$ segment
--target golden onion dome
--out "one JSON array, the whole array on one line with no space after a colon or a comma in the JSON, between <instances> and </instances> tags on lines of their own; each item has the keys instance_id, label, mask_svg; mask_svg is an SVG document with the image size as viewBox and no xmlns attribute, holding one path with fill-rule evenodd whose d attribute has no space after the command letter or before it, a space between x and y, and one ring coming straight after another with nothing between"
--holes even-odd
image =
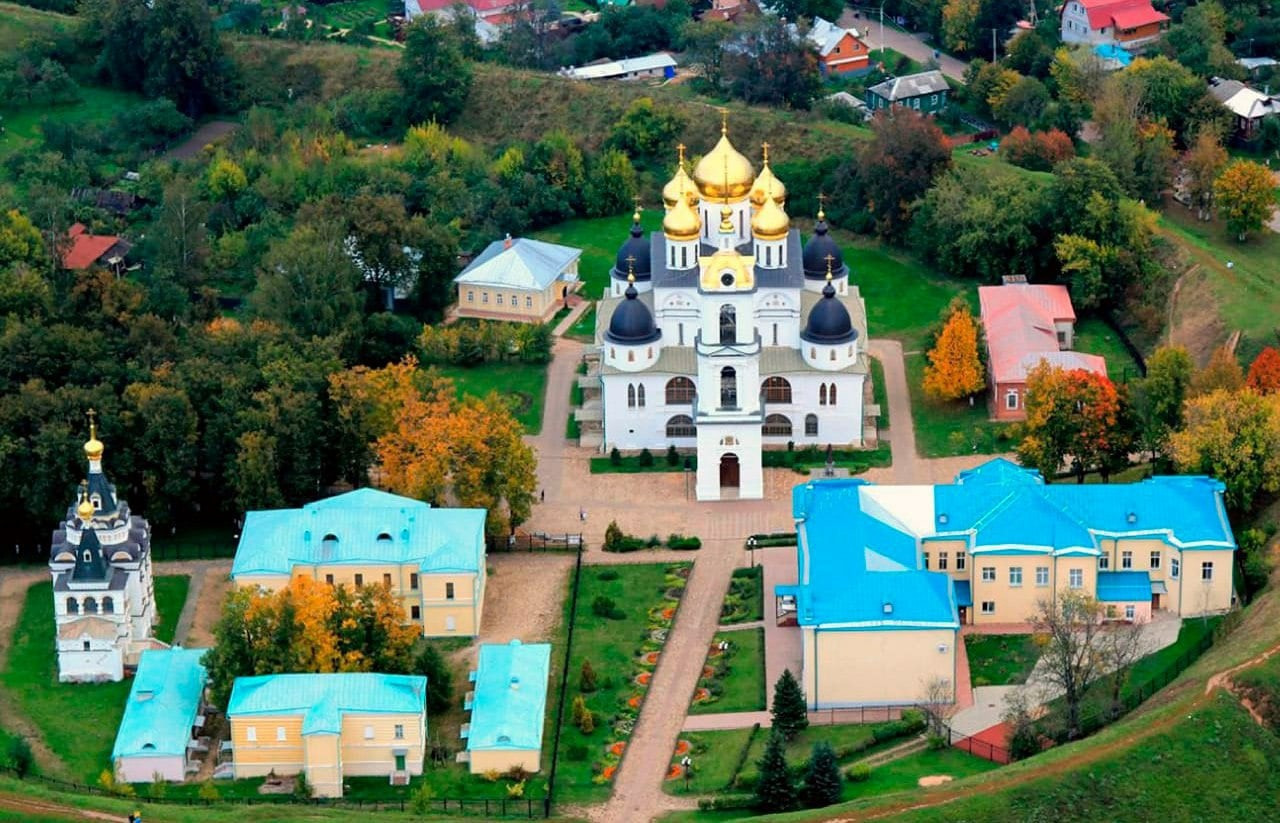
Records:
<instances>
[{"instance_id":1,"label":"golden onion dome","mask_svg":"<svg viewBox=\"0 0 1280 823\"><path fill-rule=\"evenodd\" d=\"M766 198L771 197L779 205L783 205L786 199L787 191L785 185L774 175L768 161L767 148L764 162L760 173L756 178L749 197L753 207L758 208L762 206Z\"/></svg>"},{"instance_id":2,"label":"golden onion dome","mask_svg":"<svg viewBox=\"0 0 1280 823\"><path fill-rule=\"evenodd\" d=\"M95 513L95 508L92 502L88 498L87 493L82 490L80 502L77 506L76 511L77 517L83 522L89 522L93 517Z\"/></svg>"},{"instance_id":3,"label":"golden onion dome","mask_svg":"<svg viewBox=\"0 0 1280 823\"><path fill-rule=\"evenodd\" d=\"M698 214L689 203L686 190L677 195L674 203L663 219L663 232L670 239L680 241L696 240L699 236L701 231L701 221Z\"/></svg>"},{"instance_id":4,"label":"golden onion dome","mask_svg":"<svg viewBox=\"0 0 1280 823\"><path fill-rule=\"evenodd\" d=\"M754 170L749 160L734 148L727 136L727 126L722 123L722 135L714 148L699 161L695 167L693 177L701 197L708 199L719 199L740 200L749 194L755 177Z\"/></svg>"},{"instance_id":5,"label":"golden onion dome","mask_svg":"<svg viewBox=\"0 0 1280 823\"><path fill-rule=\"evenodd\" d=\"M87 458L94 461L101 459L104 448L103 442L99 441L96 435L96 428L95 413L93 409L90 409L87 414L90 422L90 438L84 443L83 447Z\"/></svg>"},{"instance_id":6,"label":"golden onion dome","mask_svg":"<svg viewBox=\"0 0 1280 823\"><path fill-rule=\"evenodd\" d=\"M786 237L790 229L789 217L782 208L772 196L766 196L761 207L752 218L751 223L752 232L756 238L764 240L778 240Z\"/></svg>"},{"instance_id":7,"label":"golden onion dome","mask_svg":"<svg viewBox=\"0 0 1280 823\"><path fill-rule=\"evenodd\" d=\"M697 190L692 180L685 169L685 161L684 156L685 146L681 143L678 147L679 153L679 162L677 170L669 182L663 187L662 194L665 207L670 210L682 195L688 199L691 205L696 205L698 199Z\"/></svg>"}]
</instances>

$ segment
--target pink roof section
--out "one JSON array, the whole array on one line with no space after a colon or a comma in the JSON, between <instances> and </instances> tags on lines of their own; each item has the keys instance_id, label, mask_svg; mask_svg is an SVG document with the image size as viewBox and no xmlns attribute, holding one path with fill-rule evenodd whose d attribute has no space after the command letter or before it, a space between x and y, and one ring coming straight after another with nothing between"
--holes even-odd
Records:
<instances>
[{"instance_id":1,"label":"pink roof section","mask_svg":"<svg viewBox=\"0 0 1280 823\"><path fill-rule=\"evenodd\" d=\"M70 270L79 270L88 268L119 241L119 237L106 235L92 235L87 233L86 226L77 222L70 229L68 233L71 242L62 259L63 268Z\"/></svg>"},{"instance_id":2,"label":"pink roof section","mask_svg":"<svg viewBox=\"0 0 1280 823\"><path fill-rule=\"evenodd\" d=\"M996 383L1020 382L1025 380L1027 373L1043 360L1066 370L1082 369L1106 376L1105 359L1099 356L1059 350L1055 322L1074 322L1075 315L1066 287L1061 285L1009 284L979 287L981 315L989 350L992 375Z\"/></svg>"},{"instance_id":3,"label":"pink roof section","mask_svg":"<svg viewBox=\"0 0 1280 823\"><path fill-rule=\"evenodd\" d=\"M1090 27L1095 30L1100 30L1114 25L1118 29L1130 29L1145 25L1170 20L1168 16L1155 10L1149 0L1081 0L1088 15Z\"/></svg>"},{"instance_id":4,"label":"pink roof section","mask_svg":"<svg viewBox=\"0 0 1280 823\"><path fill-rule=\"evenodd\" d=\"M479 16L488 18L497 13L505 11L516 4L518 0L463 0L464 4L472 8ZM460 0L417 0L417 5L422 13L430 13L442 11L449 8Z\"/></svg>"}]
</instances>

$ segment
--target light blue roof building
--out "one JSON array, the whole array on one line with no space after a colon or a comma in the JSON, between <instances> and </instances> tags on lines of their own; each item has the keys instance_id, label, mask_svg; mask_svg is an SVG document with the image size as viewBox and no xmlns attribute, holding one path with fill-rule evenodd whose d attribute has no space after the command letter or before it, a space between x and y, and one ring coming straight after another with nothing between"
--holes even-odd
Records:
<instances>
[{"instance_id":1,"label":"light blue roof building","mask_svg":"<svg viewBox=\"0 0 1280 823\"><path fill-rule=\"evenodd\" d=\"M485 644L480 647L478 665L472 676L474 691L467 697L472 719L463 729L471 773L482 773L491 769L506 771L518 764L531 773L539 771L550 666L551 646L547 644L523 644L517 639L507 644Z\"/></svg>"},{"instance_id":2,"label":"light blue roof building","mask_svg":"<svg viewBox=\"0 0 1280 823\"><path fill-rule=\"evenodd\" d=\"M954 483L934 486L879 486L857 479L815 480L793 489L793 512L797 525L797 583L775 587L781 613L796 621L804 637L804 686L812 707L917 702L927 679L953 677L957 630L965 623L1024 623L1034 616L1036 601L1053 598L1060 590L1079 589L1132 619L1145 619L1162 607L1185 617L1229 608L1231 600L1231 558L1236 545L1225 511L1222 483L1202 476L1155 477L1134 484L1046 484L1039 473L998 458L959 474Z\"/></svg>"},{"instance_id":3,"label":"light blue roof building","mask_svg":"<svg viewBox=\"0 0 1280 823\"><path fill-rule=\"evenodd\" d=\"M227 710L227 717L246 719L256 715L303 714L302 734L341 734L342 719L345 714L411 714L425 711L427 680L424 676L359 673L283 674L236 678Z\"/></svg>"},{"instance_id":4,"label":"light blue roof building","mask_svg":"<svg viewBox=\"0 0 1280 823\"><path fill-rule=\"evenodd\" d=\"M118 778L124 782L151 782L157 774L170 781L182 781L186 776L188 751L194 749L193 730L201 722L200 711L207 673L200 662L207 649L176 648L143 650L118 730L111 758Z\"/></svg>"}]
</instances>

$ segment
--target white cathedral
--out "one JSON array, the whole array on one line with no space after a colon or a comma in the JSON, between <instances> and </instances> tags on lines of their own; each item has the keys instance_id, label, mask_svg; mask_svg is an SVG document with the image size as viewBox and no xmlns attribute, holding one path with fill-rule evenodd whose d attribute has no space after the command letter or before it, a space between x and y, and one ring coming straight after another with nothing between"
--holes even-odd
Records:
<instances>
[{"instance_id":1,"label":"white cathedral","mask_svg":"<svg viewBox=\"0 0 1280 823\"><path fill-rule=\"evenodd\" d=\"M670 446L697 451L696 497L700 500L763 498L762 449L810 446L857 447L863 445L863 393L868 374L865 307L820 209L814 236L803 246L784 209L786 189L769 168L767 143L758 177L750 161L733 147L723 124L721 138L688 175L681 145L678 171L663 190L665 213L662 230L644 239L637 216L629 238L619 250L608 293L598 304L597 325L602 449L665 451Z\"/></svg>"},{"instance_id":2,"label":"white cathedral","mask_svg":"<svg viewBox=\"0 0 1280 823\"><path fill-rule=\"evenodd\" d=\"M69 507L64 521L53 534L49 565L52 574L59 682L120 681L126 668L136 666L143 650L168 646L150 636L156 619L149 528L144 518L132 514L102 471L103 443L98 440L92 409L90 413L90 439L83 445L88 464L88 476L79 489L78 500Z\"/></svg>"}]
</instances>

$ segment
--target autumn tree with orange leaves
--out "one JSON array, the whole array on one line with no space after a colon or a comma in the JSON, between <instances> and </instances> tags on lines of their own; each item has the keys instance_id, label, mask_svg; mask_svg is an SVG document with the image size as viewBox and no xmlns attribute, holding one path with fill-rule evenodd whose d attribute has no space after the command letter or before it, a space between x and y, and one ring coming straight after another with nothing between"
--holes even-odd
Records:
<instances>
[{"instance_id":1,"label":"autumn tree with orange leaves","mask_svg":"<svg viewBox=\"0 0 1280 823\"><path fill-rule=\"evenodd\" d=\"M457 398L453 383L430 370L420 371L415 360L409 358L378 370L359 367L330 376L330 387L344 431L341 440L347 445L342 458L356 480L374 461L379 485L395 493L439 504L484 508L488 511L486 527L490 534L505 533L529 518L536 486L536 459L533 451L523 440L523 430L506 399L494 392L484 398Z\"/></svg>"},{"instance_id":2,"label":"autumn tree with orange leaves","mask_svg":"<svg viewBox=\"0 0 1280 823\"><path fill-rule=\"evenodd\" d=\"M1246 385L1261 394L1270 394L1280 392L1280 351L1273 347L1268 346L1263 348L1250 366L1246 380Z\"/></svg>"},{"instance_id":3,"label":"autumn tree with orange leaves","mask_svg":"<svg viewBox=\"0 0 1280 823\"><path fill-rule=\"evenodd\" d=\"M1026 396L1027 419L1024 428L1025 436L1018 448L1019 459L1025 465L1034 466L1049 481L1070 457L1078 482L1083 482L1084 474L1093 467L1108 471L1127 454L1133 440L1128 426L1123 424L1120 397L1114 385L1107 377L1080 369L1065 371L1043 361L1028 373Z\"/></svg>"},{"instance_id":4,"label":"autumn tree with orange leaves","mask_svg":"<svg viewBox=\"0 0 1280 823\"><path fill-rule=\"evenodd\" d=\"M314 673L357 672L408 673L413 665L412 649L420 632L408 622L402 605L385 585L330 586L300 575L276 592L265 592L253 587L237 587L228 594L214 630L215 644L202 660L209 674L211 701L225 707L236 677L281 673Z\"/></svg>"},{"instance_id":5,"label":"autumn tree with orange leaves","mask_svg":"<svg viewBox=\"0 0 1280 823\"><path fill-rule=\"evenodd\" d=\"M923 387L930 399L946 401L958 399L972 395L982 390L985 385L985 376L978 345L978 325L966 303L954 307L938 335L936 343L927 355L929 362L925 367Z\"/></svg>"}]
</instances>

